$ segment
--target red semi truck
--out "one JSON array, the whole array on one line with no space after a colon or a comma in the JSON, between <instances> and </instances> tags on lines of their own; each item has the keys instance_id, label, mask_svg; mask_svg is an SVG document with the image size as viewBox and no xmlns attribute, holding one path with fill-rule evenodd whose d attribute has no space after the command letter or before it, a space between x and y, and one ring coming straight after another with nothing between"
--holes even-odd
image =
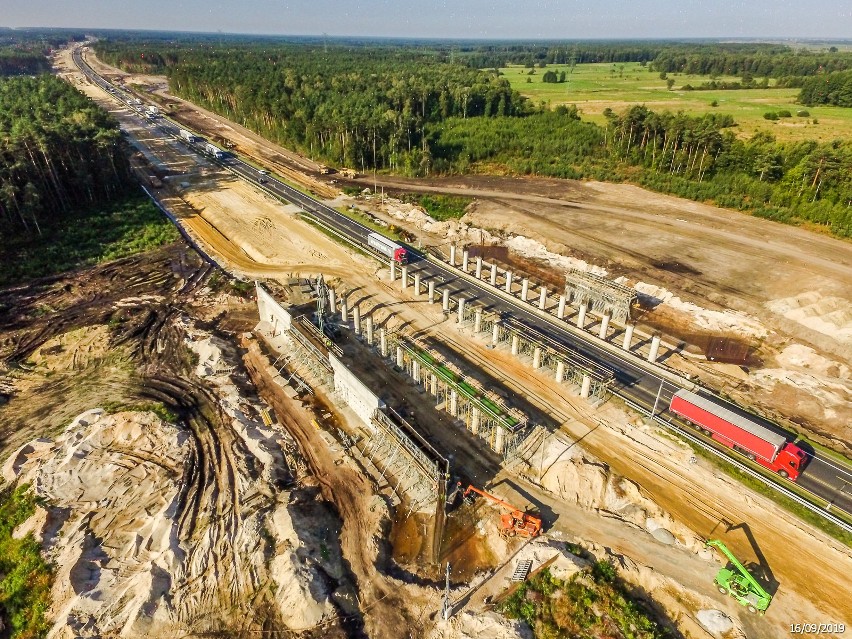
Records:
<instances>
[{"instance_id":1,"label":"red semi truck","mask_svg":"<svg viewBox=\"0 0 852 639\"><path fill-rule=\"evenodd\" d=\"M671 399L670 410L685 420L688 425L694 425L716 441L745 455L765 467L791 480L796 480L806 460L806 454L802 449L787 441L785 437L770 430L704 397L686 390L678 390Z\"/></svg>"}]
</instances>

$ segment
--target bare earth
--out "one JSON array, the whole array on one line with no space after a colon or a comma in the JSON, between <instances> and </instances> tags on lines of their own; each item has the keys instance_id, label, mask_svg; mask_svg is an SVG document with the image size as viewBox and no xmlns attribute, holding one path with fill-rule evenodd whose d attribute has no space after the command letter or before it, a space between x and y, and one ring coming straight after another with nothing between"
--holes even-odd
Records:
<instances>
[{"instance_id":1,"label":"bare earth","mask_svg":"<svg viewBox=\"0 0 852 639\"><path fill-rule=\"evenodd\" d=\"M706 330L695 324L690 314L664 304L639 318L641 323L687 341L716 335L736 337L752 345L760 363L745 374L738 367L674 355L666 363L681 369L795 429L803 423L825 443L841 450L852 450L852 260L852 243L803 229L787 226L712 206L648 192L635 186L538 178L469 176L424 180L383 177L378 181L387 189L453 194L476 198L461 221L501 236L519 235L539 241L551 252L573 257L604 268L610 276L648 284L647 290L671 291L683 300L714 312L730 310L746 315L758 331L730 329ZM423 234L428 242L446 243L445 236ZM414 225L408 225L413 234L423 233ZM372 188L372 178L359 182Z\"/></svg>"},{"instance_id":2,"label":"bare earth","mask_svg":"<svg viewBox=\"0 0 852 639\"><path fill-rule=\"evenodd\" d=\"M725 524L746 524L781 589L765 620L757 621L714 592L706 577L716 566L708 561L702 574L693 553L684 560L684 548L664 546L630 524L589 511L600 506L587 499L579 509L566 506L557 484L548 484L547 477L531 477L551 490L512 477L513 482L556 513L556 529L597 541L682 582L700 589L731 616L742 618L750 637L779 637L794 621L852 621L852 605L848 597L852 560L849 549L804 526L769 503L701 464L689 464L683 451L659 434L625 426L634 418L609 404L596 412L566 388L533 373L527 365L464 334L421 299L399 304L407 296L388 284L386 274L371 261L352 253L292 216L255 189L201 166L170 168L181 176L168 179L168 196L192 234L210 254L247 276L281 278L291 273L331 275L338 292L350 291L365 309L381 305L397 325L410 321L408 330L445 340L491 371L510 389L558 415L562 432L607 465L607 472L627 477L641 487L641 494L698 537L721 536L746 560L760 559L741 527L724 535ZM649 282L701 301L704 306L737 309L761 318L771 330L761 353L774 358L793 334L828 357L849 362L849 345L802 322L767 309L767 304L816 291L819 300L838 298L839 323L852 286L852 260L848 243L706 206L644 192L633 187L546 180L476 177L426 182L384 179L386 187L437 190L475 195L479 200L469 215L471 223L539 238L550 247L607 267L611 273ZM108 95L86 85L85 90L102 104L114 104ZM689 266L686 273L655 267L660 261ZM373 584L378 597L388 591L381 577ZM369 565L353 566L358 577L371 574ZM776 401L796 405L799 399L788 394ZM695 566L692 578L684 566ZM682 533L682 543L695 544Z\"/></svg>"}]
</instances>

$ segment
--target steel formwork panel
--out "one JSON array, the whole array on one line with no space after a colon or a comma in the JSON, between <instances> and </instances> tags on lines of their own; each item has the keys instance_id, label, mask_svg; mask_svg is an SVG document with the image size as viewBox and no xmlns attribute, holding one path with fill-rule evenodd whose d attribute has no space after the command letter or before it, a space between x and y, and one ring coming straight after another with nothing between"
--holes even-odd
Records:
<instances>
[{"instance_id":1,"label":"steel formwork panel","mask_svg":"<svg viewBox=\"0 0 852 639\"><path fill-rule=\"evenodd\" d=\"M394 335L393 342L403 349L404 370L410 374L413 360L419 361L422 381L427 374L436 376L436 405L451 413L451 394L455 390L456 404L455 417L463 421L468 430L472 430L472 417L474 408L479 410L479 425L477 435L488 441L490 446L494 449L496 437L493 433L498 428L504 431L503 442L513 441L512 434L524 429L527 417L514 410L500 406L502 399L492 393L487 392L480 383L465 376L456 365L446 361L433 351L429 351L415 341L411 341L399 335ZM448 373L452 373L458 379L452 379ZM424 384L428 391L430 385Z\"/></svg>"}]
</instances>

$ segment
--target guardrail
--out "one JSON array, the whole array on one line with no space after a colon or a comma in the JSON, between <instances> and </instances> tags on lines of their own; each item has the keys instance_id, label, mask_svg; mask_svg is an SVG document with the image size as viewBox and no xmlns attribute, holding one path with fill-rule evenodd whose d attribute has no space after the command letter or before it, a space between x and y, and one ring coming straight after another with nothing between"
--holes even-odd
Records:
<instances>
[{"instance_id":1,"label":"guardrail","mask_svg":"<svg viewBox=\"0 0 852 639\"><path fill-rule=\"evenodd\" d=\"M818 515L847 532L852 533L852 525L823 508L811 502L746 465L712 446L688 432L655 415L653 421L680 436L685 438L723 460L781 494ZM624 399L625 403L641 413L647 414L647 411L630 400Z\"/></svg>"},{"instance_id":2,"label":"guardrail","mask_svg":"<svg viewBox=\"0 0 852 639\"><path fill-rule=\"evenodd\" d=\"M581 339L602 349L632 365L658 377L665 377L669 381L689 390L693 390L697 388L695 384L671 370L656 363L651 364L630 351L626 351L580 329L563 320L559 320L552 315L531 304L524 303L512 294L505 291L500 287L491 285L462 270L430 252L425 252L426 259L454 273L459 277L473 284L486 289L491 293L503 299L511 304L539 317L552 326L566 331Z\"/></svg>"}]
</instances>

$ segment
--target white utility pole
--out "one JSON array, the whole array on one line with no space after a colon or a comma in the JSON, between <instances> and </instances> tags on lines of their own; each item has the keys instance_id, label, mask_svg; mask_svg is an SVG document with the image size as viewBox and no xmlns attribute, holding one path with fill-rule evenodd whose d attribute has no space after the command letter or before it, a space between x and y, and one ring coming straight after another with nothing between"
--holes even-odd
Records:
<instances>
[{"instance_id":1,"label":"white utility pole","mask_svg":"<svg viewBox=\"0 0 852 639\"><path fill-rule=\"evenodd\" d=\"M661 378L660 386L657 393L654 404L653 408L649 416L652 422L656 413L657 407L660 397L662 390L663 385L663 381Z\"/></svg>"}]
</instances>

